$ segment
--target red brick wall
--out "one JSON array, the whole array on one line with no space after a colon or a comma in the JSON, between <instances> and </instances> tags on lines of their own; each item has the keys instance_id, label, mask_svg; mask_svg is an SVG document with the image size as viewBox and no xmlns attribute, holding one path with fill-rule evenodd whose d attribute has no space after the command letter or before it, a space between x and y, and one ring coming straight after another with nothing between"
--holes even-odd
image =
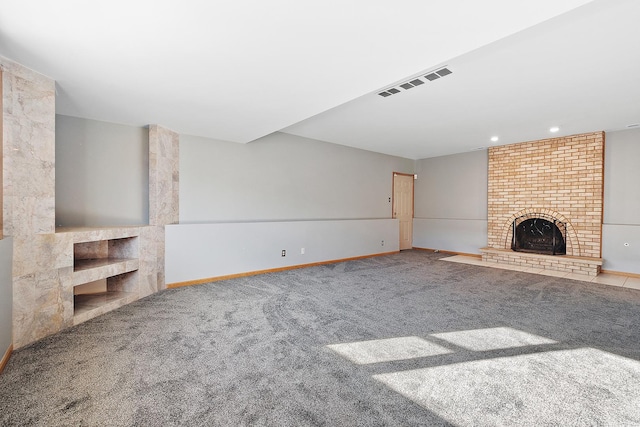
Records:
<instances>
[{"instance_id":1,"label":"red brick wall","mask_svg":"<svg viewBox=\"0 0 640 427\"><path fill-rule=\"evenodd\" d=\"M494 147L489 147L488 188L488 247L504 249L509 248L511 236L511 221L524 213L541 212L554 216L567 223L567 255L600 258L603 206L604 131Z\"/></svg>"}]
</instances>

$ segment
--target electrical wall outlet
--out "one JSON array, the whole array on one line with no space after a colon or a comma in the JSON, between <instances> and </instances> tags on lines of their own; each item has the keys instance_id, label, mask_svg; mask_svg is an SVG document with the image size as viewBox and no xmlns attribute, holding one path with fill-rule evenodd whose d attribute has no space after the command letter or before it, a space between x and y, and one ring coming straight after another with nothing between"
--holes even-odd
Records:
<instances>
[{"instance_id":1,"label":"electrical wall outlet","mask_svg":"<svg viewBox=\"0 0 640 427\"><path fill-rule=\"evenodd\" d=\"M286 250L283 249L281 253L281 256L284 257L286 256Z\"/></svg>"},{"instance_id":2,"label":"electrical wall outlet","mask_svg":"<svg viewBox=\"0 0 640 427\"><path fill-rule=\"evenodd\" d=\"M385 243L383 239L381 242L381 246L384 246Z\"/></svg>"},{"instance_id":3,"label":"electrical wall outlet","mask_svg":"<svg viewBox=\"0 0 640 427\"><path fill-rule=\"evenodd\" d=\"M301 248L301 254L305 254L305 248Z\"/></svg>"}]
</instances>

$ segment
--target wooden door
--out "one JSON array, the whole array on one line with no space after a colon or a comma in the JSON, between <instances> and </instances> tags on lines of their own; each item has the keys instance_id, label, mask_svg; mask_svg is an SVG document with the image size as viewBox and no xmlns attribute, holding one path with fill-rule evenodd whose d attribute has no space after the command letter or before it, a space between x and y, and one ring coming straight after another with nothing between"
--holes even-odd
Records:
<instances>
[{"instance_id":1,"label":"wooden door","mask_svg":"<svg viewBox=\"0 0 640 427\"><path fill-rule=\"evenodd\" d=\"M399 236L400 250L412 249L412 236L413 220L414 198L414 176L406 174L394 173L393 182L393 218L399 219Z\"/></svg>"}]
</instances>

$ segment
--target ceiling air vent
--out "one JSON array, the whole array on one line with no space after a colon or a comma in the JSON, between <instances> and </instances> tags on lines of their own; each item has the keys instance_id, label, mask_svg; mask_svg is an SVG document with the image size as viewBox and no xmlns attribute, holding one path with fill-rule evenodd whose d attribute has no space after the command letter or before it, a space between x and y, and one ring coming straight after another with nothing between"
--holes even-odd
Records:
<instances>
[{"instance_id":1,"label":"ceiling air vent","mask_svg":"<svg viewBox=\"0 0 640 427\"><path fill-rule=\"evenodd\" d=\"M417 86L427 83L419 78L414 79L409 81L401 84L396 87L390 88L378 93L378 95L386 98L390 96L401 92L398 87L403 89L408 90ZM445 67L433 71L423 76L429 81L433 81L446 76L453 73L452 71Z\"/></svg>"}]
</instances>

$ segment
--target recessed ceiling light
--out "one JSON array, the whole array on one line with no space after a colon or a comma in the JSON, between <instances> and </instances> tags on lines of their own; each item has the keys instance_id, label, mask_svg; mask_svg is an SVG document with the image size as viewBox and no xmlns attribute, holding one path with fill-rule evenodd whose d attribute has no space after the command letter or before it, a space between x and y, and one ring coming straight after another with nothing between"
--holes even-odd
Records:
<instances>
[{"instance_id":1,"label":"recessed ceiling light","mask_svg":"<svg viewBox=\"0 0 640 427\"><path fill-rule=\"evenodd\" d=\"M498 136L494 136L489 139L493 142L497 142L499 139L499 137Z\"/></svg>"},{"instance_id":2,"label":"recessed ceiling light","mask_svg":"<svg viewBox=\"0 0 640 427\"><path fill-rule=\"evenodd\" d=\"M555 133L559 131L559 127L555 126L554 126L549 129L549 130L551 133Z\"/></svg>"}]
</instances>

